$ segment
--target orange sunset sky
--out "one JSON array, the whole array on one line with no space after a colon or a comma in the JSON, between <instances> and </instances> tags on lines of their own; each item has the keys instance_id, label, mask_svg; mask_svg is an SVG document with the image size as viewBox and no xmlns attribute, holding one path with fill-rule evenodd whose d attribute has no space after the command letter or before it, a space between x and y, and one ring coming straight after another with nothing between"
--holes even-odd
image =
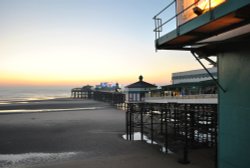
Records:
<instances>
[{"instance_id":1,"label":"orange sunset sky","mask_svg":"<svg viewBox=\"0 0 250 168\"><path fill-rule=\"evenodd\" d=\"M152 17L165 6L170 2L163 0L129 0L125 1L117 0L47 0L40 1L26 0L0 0L0 85L3 86L45 85L75 86L87 84L97 84L101 82L118 82L125 85L137 81L139 75L143 75L145 80L151 83L162 85L171 83L171 73L188 70L201 68L189 52L168 51L161 51L155 52L154 45L154 24Z\"/></svg>"}]
</instances>

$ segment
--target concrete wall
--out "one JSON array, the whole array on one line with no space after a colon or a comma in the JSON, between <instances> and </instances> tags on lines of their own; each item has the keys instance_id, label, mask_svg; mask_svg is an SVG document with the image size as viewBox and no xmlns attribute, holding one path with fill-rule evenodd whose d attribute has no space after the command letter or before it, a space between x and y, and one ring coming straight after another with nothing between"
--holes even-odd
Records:
<instances>
[{"instance_id":1,"label":"concrete wall","mask_svg":"<svg viewBox=\"0 0 250 168\"><path fill-rule=\"evenodd\" d=\"M220 89L219 98L219 129L218 164L218 168L246 168L250 167L250 47L250 42L242 44L228 46L222 53L218 54L219 58L218 74L220 84L228 91L224 94Z\"/></svg>"}]
</instances>

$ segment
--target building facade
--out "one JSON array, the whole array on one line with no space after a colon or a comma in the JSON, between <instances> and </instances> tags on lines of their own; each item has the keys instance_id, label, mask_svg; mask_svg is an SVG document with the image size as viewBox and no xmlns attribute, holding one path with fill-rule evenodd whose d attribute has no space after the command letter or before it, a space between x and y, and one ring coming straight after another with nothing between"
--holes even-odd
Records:
<instances>
[{"instance_id":1,"label":"building facade","mask_svg":"<svg viewBox=\"0 0 250 168\"><path fill-rule=\"evenodd\" d=\"M181 72L172 73L172 84L186 83L195 82L199 82L203 81L212 80L211 76L205 71L207 70L201 69L196 69L198 70L194 70ZM211 67L213 68L208 68L209 72L215 77L213 78L217 78L217 67Z\"/></svg>"},{"instance_id":2,"label":"building facade","mask_svg":"<svg viewBox=\"0 0 250 168\"><path fill-rule=\"evenodd\" d=\"M143 81L143 76L139 76L139 81L131 84L125 87L126 99L127 102L138 102L143 101L145 100L145 96L146 94L151 92L152 90L156 90L157 88L157 86Z\"/></svg>"}]
</instances>

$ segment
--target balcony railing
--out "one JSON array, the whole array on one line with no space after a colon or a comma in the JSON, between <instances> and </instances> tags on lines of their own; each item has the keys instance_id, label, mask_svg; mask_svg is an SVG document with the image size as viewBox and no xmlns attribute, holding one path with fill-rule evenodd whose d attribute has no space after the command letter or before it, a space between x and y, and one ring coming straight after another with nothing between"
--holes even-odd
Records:
<instances>
[{"instance_id":1,"label":"balcony railing","mask_svg":"<svg viewBox=\"0 0 250 168\"><path fill-rule=\"evenodd\" d=\"M171 31L176 29L178 34L179 27L192 19L209 11L210 11L222 3L226 1L227 0L197 0L192 2L188 1L186 1L174 0L153 17L155 24L155 29L153 30L155 33L155 39L156 39L160 38L162 33L166 34L170 32ZM213 16L212 13L210 13L212 19Z\"/></svg>"}]
</instances>

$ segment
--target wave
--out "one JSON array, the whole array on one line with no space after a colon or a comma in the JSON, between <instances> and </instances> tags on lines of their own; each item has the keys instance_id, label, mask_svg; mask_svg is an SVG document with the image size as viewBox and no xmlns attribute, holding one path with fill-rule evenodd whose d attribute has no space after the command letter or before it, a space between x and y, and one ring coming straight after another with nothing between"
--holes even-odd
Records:
<instances>
[{"instance_id":1,"label":"wave","mask_svg":"<svg viewBox=\"0 0 250 168\"><path fill-rule=\"evenodd\" d=\"M4 104L21 103L26 103L26 101L39 100L46 100L58 98L66 98L70 97L70 88L54 87L17 87L19 88L11 87L0 87L0 104Z\"/></svg>"},{"instance_id":2,"label":"wave","mask_svg":"<svg viewBox=\"0 0 250 168\"><path fill-rule=\"evenodd\" d=\"M49 112L64 111L69 111L84 110L94 110L102 108L103 107L87 107L85 108L72 108L56 109L20 109L4 110L0 110L0 114L13 113L28 113L43 112Z\"/></svg>"}]
</instances>

